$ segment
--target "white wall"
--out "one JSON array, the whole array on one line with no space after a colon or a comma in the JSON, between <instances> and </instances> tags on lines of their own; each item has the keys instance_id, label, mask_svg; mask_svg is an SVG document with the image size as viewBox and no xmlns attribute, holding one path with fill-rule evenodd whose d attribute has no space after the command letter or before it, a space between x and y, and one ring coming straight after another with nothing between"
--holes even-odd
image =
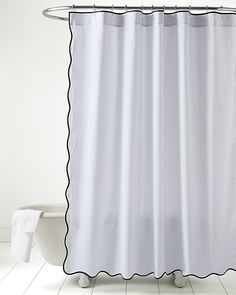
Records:
<instances>
[{"instance_id":1,"label":"white wall","mask_svg":"<svg viewBox=\"0 0 236 295\"><path fill-rule=\"evenodd\" d=\"M66 145L67 133L66 117L68 111L67 98L68 80L67 73L69 61L68 45L70 36L67 22L50 20L41 16L41 11L45 8L53 6L77 4L69 1L29 0L19 1L1 1L0 34L0 240L8 240L10 236L11 216L13 209L24 205L31 204L57 202L65 202L64 194L67 183L65 168L67 157ZM119 1L96 1L95 4L123 4L146 5L150 4L171 5L219 5L236 6L236 0L230 1L152 1ZM79 4L93 4L93 1L79 1Z\"/></svg>"},{"instance_id":2,"label":"white wall","mask_svg":"<svg viewBox=\"0 0 236 295\"><path fill-rule=\"evenodd\" d=\"M20 1L1 1L0 34L0 240L8 239L12 210L17 207L29 204L53 202L63 202L66 183L65 165L67 160L66 145L67 129L66 124L67 104L66 95L68 86L67 71L69 59L68 51L69 33L67 23L51 21L41 15L42 8L59 4L54 1L48 1L22 0Z\"/></svg>"}]
</instances>

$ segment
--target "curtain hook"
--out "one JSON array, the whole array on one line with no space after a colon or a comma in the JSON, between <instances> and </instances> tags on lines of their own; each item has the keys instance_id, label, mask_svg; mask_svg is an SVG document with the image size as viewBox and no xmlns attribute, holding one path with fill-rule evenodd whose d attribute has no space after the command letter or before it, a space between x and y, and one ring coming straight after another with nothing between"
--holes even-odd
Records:
<instances>
[{"instance_id":1,"label":"curtain hook","mask_svg":"<svg viewBox=\"0 0 236 295\"><path fill-rule=\"evenodd\" d=\"M189 12L191 12L191 5L189 5Z\"/></svg>"},{"instance_id":2,"label":"curtain hook","mask_svg":"<svg viewBox=\"0 0 236 295\"><path fill-rule=\"evenodd\" d=\"M163 11L165 14L165 5L163 5Z\"/></svg>"},{"instance_id":3,"label":"curtain hook","mask_svg":"<svg viewBox=\"0 0 236 295\"><path fill-rule=\"evenodd\" d=\"M154 10L154 6L152 4L151 8L152 12Z\"/></svg>"},{"instance_id":4,"label":"curtain hook","mask_svg":"<svg viewBox=\"0 0 236 295\"><path fill-rule=\"evenodd\" d=\"M143 12L143 3L141 8L142 14Z\"/></svg>"},{"instance_id":5,"label":"curtain hook","mask_svg":"<svg viewBox=\"0 0 236 295\"><path fill-rule=\"evenodd\" d=\"M208 4L206 7L206 13L208 13Z\"/></svg>"},{"instance_id":6,"label":"curtain hook","mask_svg":"<svg viewBox=\"0 0 236 295\"><path fill-rule=\"evenodd\" d=\"M125 11L127 14L127 3L125 6Z\"/></svg>"},{"instance_id":7,"label":"curtain hook","mask_svg":"<svg viewBox=\"0 0 236 295\"><path fill-rule=\"evenodd\" d=\"M175 12L177 12L177 5L175 5Z\"/></svg>"},{"instance_id":8,"label":"curtain hook","mask_svg":"<svg viewBox=\"0 0 236 295\"><path fill-rule=\"evenodd\" d=\"M93 4L93 12L95 13L96 12L95 8L95 4Z\"/></svg>"}]
</instances>

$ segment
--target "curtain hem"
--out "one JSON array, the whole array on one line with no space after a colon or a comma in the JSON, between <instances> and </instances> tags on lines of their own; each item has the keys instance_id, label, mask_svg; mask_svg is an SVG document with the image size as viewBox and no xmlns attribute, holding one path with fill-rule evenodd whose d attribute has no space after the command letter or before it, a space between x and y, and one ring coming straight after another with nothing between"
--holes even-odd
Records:
<instances>
[{"instance_id":1,"label":"curtain hem","mask_svg":"<svg viewBox=\"0 0 236 295\"><path fill-rule=\"evenodd\" d=\"M68 275L73 275L79 273L87 275L90 278L94 278L98 276L98 274L103 273L105 273L111 277L114 277L119 275L125 280L131 280L135 275L141 277L145 277L150 275L153 274L156 279L159 279L165 275L169 275L176 271L181 271L183 276L183 277L187 277L191 276L195 277L199 279L204 279L212 275L222 276L226 274L229 270L236 271L236 269L231 267L226 269L225 271L220 273L214 272L212 272L204 276L199 275L191 273L185 275L181 269L174 269L173 271L169 272L164 272L159 276L155 276L155 274L154 272L150 272L146 274L143 274L135 273L131 276L127 278L122 275L122 273L119 273L111 274L108 272L104 270L98 271L95 275L91 275L83 271L77 271L68 273L65 269L63 263L63 271Z\"/></svg>"}]
</instances>

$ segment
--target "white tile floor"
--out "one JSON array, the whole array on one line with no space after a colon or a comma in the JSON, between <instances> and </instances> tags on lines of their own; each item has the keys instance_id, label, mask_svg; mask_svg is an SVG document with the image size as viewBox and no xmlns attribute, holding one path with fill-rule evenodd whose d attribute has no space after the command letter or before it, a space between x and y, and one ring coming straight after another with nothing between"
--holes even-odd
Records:
<instances>
[{"instance_id":1,"label":"white tile floor","mask_svg":"<svg viewBox=\"0 0 236 295\"><path fill-rule=\"evenodd\" d=\"M124 281L120 276L110 277L104 274L99 274L97 278L92 280L90 287L85 289L80 288L77 284L77 275L71 276L67 276L63 273L62 268L50 265L46 263L40 254L36 246L32 248L31 260L29 264L20 263L16 264L9 259L9 243L0 243L0 295L18 295L22 294L31 295L54 295L58 294L63 295L78 295L83 294L104 295L113 294L118 295L123 294L133 294L137 295L146 294L163 294L167 295L174 294L213 294L211 295L225 294L236 295L236 272L228 271L225 275L220 277L213 275L203 280L193 277L189 277L188 282L186 287L181 289L174 286L172 280L172 276L164 276L157 281L153 276L143 277L135 276L132 280Z\"/></svg>"}]
</instances>

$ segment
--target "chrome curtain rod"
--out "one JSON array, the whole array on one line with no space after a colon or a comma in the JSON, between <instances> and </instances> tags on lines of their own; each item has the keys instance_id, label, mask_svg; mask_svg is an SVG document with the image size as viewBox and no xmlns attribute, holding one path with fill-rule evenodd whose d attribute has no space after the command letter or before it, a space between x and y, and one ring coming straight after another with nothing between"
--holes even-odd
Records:
<instances>
[{"instance_id":1,"label":"chrome curtain rod","mask_svg":"<svg viewBox=\"0 0 236 295\"><path fill-rule=\"evenodd\" d=\"M113 6L99 5L73 5L69 6L65 6L51 7L46 9L42 11L42 14L46 17L51 19L68 21L68 17L59 16L54 14L51 13L53 13L61 11L65 11L72 12L78 10L93 10L94 12L98 10L111 10L112 12L115 10L121 10L125 11L132 10L141 10L139 11L149 10L154 11L152 10L168 11L166 10L173 11L178 11L182 10L187 11L199 11L204 10L205 12L212 11L216 11L220 13L226 12L227 13L236 13L236 8L220 6L221 7L207 6L154 6L156 5L148 6L131 6L127 5L123 6L111 5Z\"/></svg>"}]
</instances>

